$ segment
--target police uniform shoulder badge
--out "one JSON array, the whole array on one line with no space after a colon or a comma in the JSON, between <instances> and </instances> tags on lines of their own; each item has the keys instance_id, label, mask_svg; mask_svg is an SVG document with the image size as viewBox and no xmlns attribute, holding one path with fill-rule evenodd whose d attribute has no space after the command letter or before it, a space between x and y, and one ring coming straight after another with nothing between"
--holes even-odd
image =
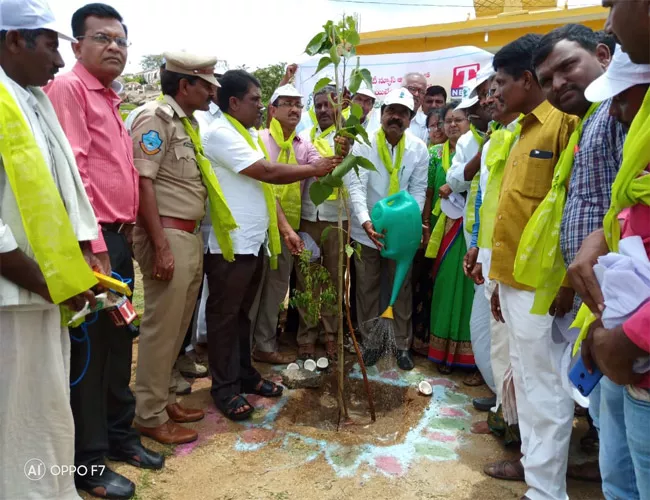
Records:
<instances>
[{"instance_id":1,"label":"police uniform shoulder badge","mask_svg":"<svg viewBox=\"0 0 650 500\"><path fill-rule=\"evenodd\" d=\"M145 133L141 136L140 147L145 154L149 155L153 155L157 154L161 151L161 147L163 143L158 132L153 130L148 131L150 132Z\"/></svg>"}]
</instances>

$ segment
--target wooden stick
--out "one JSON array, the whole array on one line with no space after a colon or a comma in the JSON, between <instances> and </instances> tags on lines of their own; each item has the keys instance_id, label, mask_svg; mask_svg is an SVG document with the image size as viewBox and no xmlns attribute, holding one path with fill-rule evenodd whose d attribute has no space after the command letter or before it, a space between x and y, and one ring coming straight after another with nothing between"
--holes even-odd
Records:
<instances>
[{"instance_id":1,"label":"wooden stick","mask_svg":"<svg viewBox=\"0 0 650 500\"><path fill-rule=\"evenodd\" d=\"M350 303L350 258L346 256L346 264L347 266L345 290L346 317L348 326L362 374L365 390L367 394L369 409L372 423L376 421L376 415L373 397L369 382L365 365L351 320ZM350 212L346 199L344 202L349 225L351 220ZM349 246L351 240L349 227L348 226L347 243Z\"/></svg>"}]
</instances>

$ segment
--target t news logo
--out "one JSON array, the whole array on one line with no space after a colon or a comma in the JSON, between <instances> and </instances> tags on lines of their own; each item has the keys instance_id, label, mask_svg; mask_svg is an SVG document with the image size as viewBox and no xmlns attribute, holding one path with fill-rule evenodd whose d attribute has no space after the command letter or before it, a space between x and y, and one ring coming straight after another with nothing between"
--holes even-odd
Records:
<instances>
[{"instance_id":1,"label":"t news logo","mask_svg":"<svg viewBox=\"0 0 650 500\"><path fill-rule=\"evenodd\" d=\"M453 70L453 75L451 87L451 98L463 98L463 88L468 82L476 77L480 67L479 63L455 67Z\"/></svg>"}]
</instances>

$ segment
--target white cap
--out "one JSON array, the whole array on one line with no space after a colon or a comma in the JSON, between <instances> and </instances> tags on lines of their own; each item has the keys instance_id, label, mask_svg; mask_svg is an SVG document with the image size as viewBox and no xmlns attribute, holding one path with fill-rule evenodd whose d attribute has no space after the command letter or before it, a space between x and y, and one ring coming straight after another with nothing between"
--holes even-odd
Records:
<instances>
[{"instance_id":1,"label":"white cap","mask_svg":"<svg viewBox=\"0 0 650 500\"><path fill-rule=\"evenodd\" d=\"M636 64L632 62L627 54L617 45L614 55L605 73L591 83L585 91L585 97L592 102L601 102L616 96L628 89L634 86L642 84L650 84L650 65L646 64Z\"/></svg>"},{"instance_id":2,"label":"white cap","mask_svg":"<svg viewBox=\"0 0 650 500\"><path fill-rule=\"evenodd\" d=\"M302 98L303 97L300 93L292 84L287 84L277 88L274 92L271 98L270 103L274 103L279 97L298 97Z\"/></svg>"},{"instance_id":3,"label":"white cap","mask_svg":"<svg viewBox=\"0 0 650 500\"><path fill-rule=\"evenodd\" d=\"M468 109L472 107L477 104L479 101L478 95L473 97L467 97L465 98L457 105L455 109L457 110L462 109Z\"/></svg>"},{"instance_id":4,"label":"white cap","mask_svg":"<svg viewBox=\"0 0 650 500\"><path fill-rule=\"evenodd\" d=\"M492 63L490 63L478 72L476 77L468 82L466 86L468 87L469 91L469 97L477 96L478 87L494 75L496 74L494 69Z\"/></svg>"},{"instance_id":5,"label":"white cap","mask_svg":"<svg viewBox=\"0 0 650 500\"><path fill-rule=\"evenodd\" d=\"M24 29L26 30L47 29L58 33L59 37L67 41L76 42L75 38L68 34L68 29L56 21L55 17L46 0L0 0L0 31L4 31Z\"/></svg>"},{"instance_id":6,"label":"white cap","mask_svg":"<svg viewBox=\"0 0 650 500\"><path fill-rule=\"evenodd\" d=\"M357 94L360 94L368 97L374 100L376 100L376 96L372 89L364 85L358 89Z\"/></svg>"},{"instance_id":7,"label":"white cap","mask_svg":"<svg viewBox=\"0 0 650 500\"><path fill-rule=\"evenodd\" d=\"M393 104L399 104L407 107L410 111L414 111L414 102L412 94L408 90L404 88L397 88L390 91L386 96L383 101L383 105L387 106Z\"/></svg>"}]
</instances>

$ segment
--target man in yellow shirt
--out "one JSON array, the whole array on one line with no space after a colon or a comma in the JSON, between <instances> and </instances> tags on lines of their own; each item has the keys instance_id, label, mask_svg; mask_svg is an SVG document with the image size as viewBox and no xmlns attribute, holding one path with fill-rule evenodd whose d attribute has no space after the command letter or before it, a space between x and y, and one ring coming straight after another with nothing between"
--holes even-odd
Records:
<instances>
[{"instance_id":1,"label":"man in yellow shirt","mask_svg":"<svg viewBox=\"0 0 650 500\"><path fill-rule=\"evenodd\" d=\"M496 320L507 323L510 334L510 357L513 371L523 455L520 462L500 462L486 467L485 472L494 478L525 479L529 488L524 499L537 500L567 500L566 485L566 472L574 406L572 399L562 387L561 378L555 364L562 345L553 344L551 332L553 318L549 315L534 315L530 313L534 298L534 291L513 279L514 260L521 236L528 221L550 188L556 163L576 125L577 119L559 111L546 101L532 66L532 56L541 36L529 34L507 45L496 54L493 62L495 71L496 99L502 99L508 112L523 114L520 135L508 158L504 173L494 227L492 262L489 278L498 282L492 300L492 310Z\"/></svg>"}]
</instances>

